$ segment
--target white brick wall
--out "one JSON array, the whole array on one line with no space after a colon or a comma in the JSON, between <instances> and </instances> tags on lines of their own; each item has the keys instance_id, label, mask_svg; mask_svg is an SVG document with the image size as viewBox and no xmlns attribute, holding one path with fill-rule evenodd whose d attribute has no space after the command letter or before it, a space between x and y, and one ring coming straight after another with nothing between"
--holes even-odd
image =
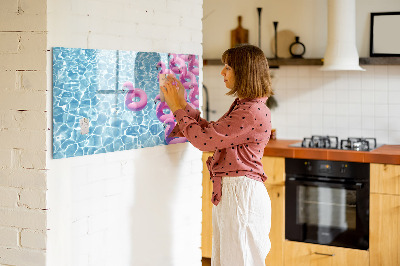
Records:
<instances>
[{"instance_id":1,"label":"white brick wall","mask_svg":"<svg viewBox=\"0 0 400 266\"><path fill-rule=\"evenodd\" d=\"M31 266L36 265L45 265L46 261L45 260L45 252L41 250L36 250L24 248L17 249L11 248L6 248L0 247L0 256L2 260L2 264L7 266L10 265L27 265Z\"/></svg>"},{"instance_id":2,"label":"white brick wall","mask_svg":"<svg viewBox=\"0 0 400 266\"><path fill-rule=\"evenodd\" d=\"M33 230L23 229L21 232L21 246L26 248L37 249L42 249L42 250L46 249L46 234L45 236L46 231Z\"/></svg>"},{"instance_id":3,"label":"white brick wall","mask_svg":"<svg viewBox=\"0 0 400 266\"><path fill-rule=\"evenodd\" d=\"M186 144L52 161L51 156L51 94L46 93L51 87L51 54L47 51L54 46L202 54L201 36L202 0L116 1L81 1L75 0L25 1L3 0L0 5L0 138L0 265L196 265L200 265L201 177L201 153Z\"/></svg>"},{"instance_id":4,"label":"white brick wall","mask_svg":"<svg viewBox=\"0 0 400 266\"><path fill-rule=\"evenodd\" d=\"M24 169L20 168L16 169L5 169L0 169L0 186L10 187L23 188L28 188L26 189L33 188L46 190L46 171L39 169Z\"/></svg>"},{"instance_id":5,"label":"white brick wall","mask_svg":"<svg viewBox=\"0 0 400 266\"><path fill-rule=\"evenodd\" d=\"M45 250L47 218L46 207L46 132L47 128L46 103L46 52L47 44L46 21L46 0L33 1L23 1L5 0L0 2L0 141L0 265L45 265Z\"/></svg>"},{"instance_id":6,"label":"white brick wall","mask_svg":"<svg viewBox=\"0 0 400 266\"><path fill-rule=\"evenodd\" d=\"M0 247L13 247L17 248L19 244L19 230L15 228L10 228L0 227Z\"/></svg>"},{"instance_id":7,"label":"white brick wall","mask_svg":"<svg viewBox=\"0 0 400 266\"><path fill-rule=\"evenodd\" d=\"M19 193L18 195L19 190L16 188L4 187L0 187L0 207L13 208L17 207L18 202L19 198Z\"/></svg>"},{"instance_id":8,"label":"white brick wall","mask_svg":"<svg viewBox=\"0 0 400 266\"><path fill-rule=\"evenodd\" d=\"M81 265L116 265L120 266L141 265L201 265L201 188L202 172L201 153L188 144L182 144L56 160L51 160L51 135L49 131L48 138L47 180L48 188L47 199L48 219L47 264L60 266ZM93 0L49 0L48 5L48 50L56 46L101 49L187 53L202 55L202 0L158 0L154 1L140 0ZM47 74L51 77L51 56L49 52ZM49 115L51 112L51 95L48 95L47 103ZM49 89L52 85L50 77L47 81ZM49 116L47 128L51 128L51 121Z\"/></svg>"}]
</instances>

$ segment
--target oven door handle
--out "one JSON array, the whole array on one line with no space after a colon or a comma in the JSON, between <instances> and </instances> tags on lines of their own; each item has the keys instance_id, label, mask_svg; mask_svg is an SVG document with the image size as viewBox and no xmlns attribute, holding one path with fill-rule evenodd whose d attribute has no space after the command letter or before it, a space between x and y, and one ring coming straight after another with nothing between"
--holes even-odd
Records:
<instances>
[{"instance_id":1,"label":"oven door handle","mask_svg":"<svg viewBox=\"0 0 400 266\"><path fill-rule=\"evenodd\" d=\"M294 182L306 185L312 185L314 186L318 185L322 185L329 186L330 184L335 185L339 185L348 188L356 189L360 189L363 187L363 183L361 182L355 182L357 183L351 182L344 182L326 181L316 180L314 181L306 180L302 178L293 177L289 177L288 176L287 181L292 182Z\"/></svg>"}]
</instances>

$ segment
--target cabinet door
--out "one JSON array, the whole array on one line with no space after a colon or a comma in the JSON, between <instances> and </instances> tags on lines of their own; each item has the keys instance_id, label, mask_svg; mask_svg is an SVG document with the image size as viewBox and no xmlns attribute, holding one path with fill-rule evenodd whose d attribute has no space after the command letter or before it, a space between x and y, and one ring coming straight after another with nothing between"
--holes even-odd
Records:
<instances>
[{"instance_id":1,"label":"cabinet door","mask_svg":"<svg viewBox=\"0 0 400 266\"><path fill-rule=\"evenodd\" d=\"M285 214L284 210L285 202L285 191L284 186L277 186L265 184L271 201L271 230L269 236L271 243L271 249L268 254L266 258L266 266L270 266L283 265L284 236L285 232L284 221Z\"/></svg>"},{"instance_id":2,"label":"cabinet door","mask_svg":"<svg viewBox=\"0 0 400 266\"><path fill-rule=\"evenodd\" d=\"M280 185L284 185L285 183L285 158L281 157L276 157L264 156L262 159L263 168L268 178L267 179L265 183L267 184Z\"/></svg>"},{"instance_id":3,"label":"cabinet door","mask_svg":"<svg viewBox=\"0 0 400 266\"><path fill-rule=\"evenodd\" d=\"M391 266L400 265L400 196L393 195L371 194L370 199L370 254L371 266L380 265Z\"/></svg>"},{"instance_id":4,"label":"cabinet door","mask_svg":"<svg viewBox=\"0 0 400 266\"><path fill-rule=\"evenodd\" d=\"M380 164L370 164L370 189L371 193L380 193L396 195L400 195L400 165Z\"/></svg>"},{"instance_id":5,"label":"cabinet door","mask_svg":"<svg viewBox=\"0 0 400 266\"><path fill-rule=\"evenodd\" d=\"M202 257L211 258L212 250L212 205L211 201L212 191L212 184L210 181L210 177L208 169L206 165L206 162L209 156L212 156L212 153L204 152L202 157L203 165L203 179L202 184L203 188L202 197L202 241L201 239L202 245Z\"/></svg>"},{"instance_id":6,"label":"cabinet door","mask_svg":"<svg viewBox=\"0 0 400 266\"><path fill-rule=\"evenodd\" d=\"M285 240L285 266L365 266L369 265L369 255L368 251L344 248L320 245L297 242L289 241Z\"/></svg>"}]
</instances>

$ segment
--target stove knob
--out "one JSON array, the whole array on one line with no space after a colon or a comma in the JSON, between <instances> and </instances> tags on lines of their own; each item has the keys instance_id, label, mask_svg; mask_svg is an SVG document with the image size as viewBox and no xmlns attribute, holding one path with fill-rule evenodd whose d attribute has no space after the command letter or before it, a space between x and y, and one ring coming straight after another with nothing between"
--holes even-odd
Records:
<instances>
[{"instance_id":1,"label":"stove knob","mask_svg":"<svg viewBox=\"0 0 400 266\"><path fill-rule=\"evenodd\" d=\"M306 166L306 170L310 172L312 169L311 163L310 162L306 162L305 164Z\"/></svg>"},{"instance_id":2,"label":"stove knob","mask_svg":"<svg viewBox=\"0 0 400 266\"><path fill-rule=\"evenodd\" d=\"M342 164L340 171L341 174L344 174L345 173L347 168L347 164Z\"/></svg>"}]
</instances>

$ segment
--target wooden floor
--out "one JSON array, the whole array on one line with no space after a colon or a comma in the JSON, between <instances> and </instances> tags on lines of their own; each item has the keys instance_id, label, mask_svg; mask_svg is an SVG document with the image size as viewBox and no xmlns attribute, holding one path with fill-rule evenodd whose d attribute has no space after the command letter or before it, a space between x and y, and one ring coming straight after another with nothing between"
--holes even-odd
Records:
<instances>
[{"instance_id":1,"label":"wooden floor","mask_svg":"<svg viewBox=\"0 0 400 266\"><path fill-rule=\"evenodd\" d=\"M204 258L203 256L202 261L202 266L211 266L211 259L209 258Z\"/></svg>"}]
</instances>

